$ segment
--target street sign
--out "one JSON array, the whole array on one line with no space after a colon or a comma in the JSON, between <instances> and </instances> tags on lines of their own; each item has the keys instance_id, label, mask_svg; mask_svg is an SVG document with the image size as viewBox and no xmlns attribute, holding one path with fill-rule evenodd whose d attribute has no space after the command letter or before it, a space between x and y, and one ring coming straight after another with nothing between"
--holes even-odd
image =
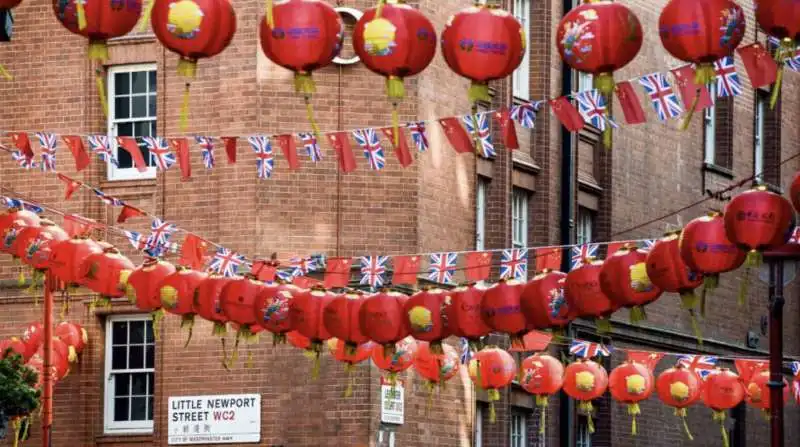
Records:
<instances>
[{"instance_id":1,"label":"street sign","mask_svg":"<svg viewBox=\"0 0 800 447\"><path fill-rule=\"evenodd\" d=\"M242 443L260 443L261 417L261 396L256 393L246 395L223 395L170 397L168 401L168 445Z\"/></svg>"},{"instance_id":2,"label":"street sign","mask_svg":"<svg viewBox=\"0 0 800 447\"><path fill-rule=\"evenodd\" d=\"M403 382L399 378L394 386L389 383L383 376L381 379L381 423L388 424L400 425L404 424L404 393Z\"/></svg>"}]
</instances>

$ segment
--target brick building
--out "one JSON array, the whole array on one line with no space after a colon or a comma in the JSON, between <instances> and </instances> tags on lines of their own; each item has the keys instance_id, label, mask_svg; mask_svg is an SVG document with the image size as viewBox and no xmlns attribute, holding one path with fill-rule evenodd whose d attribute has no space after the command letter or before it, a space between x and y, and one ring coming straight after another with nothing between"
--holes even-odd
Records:
<instances>
[{"instance_id":1,"label":"brick building","mask_svg":"<svg viewBox=\"0 0 800 447\"><path fill-rule=\"evenodd\" d=\"M178 172L139 174L123 156L119 170L94 163L77 175L65 147L59 154L59 169L193 232L247 255L324 253L330 256L411 253L529 246L658 236L668 223L677 227L718 204L709 202L632 231L626 229L700 199L703 194L764 169L764 181L783 188L800 163L778 164L795 153L800 130L791 124L800 101L798 74L787 73L779 108L764 107L767 93L746 88L735 100L722 99L684 133L658 121L642 95L649 123L617 130L612 151L604 151L596 129L569 135L549 113L540 113L533 132L518 127L521 149L489 160L454 153L438 128L430 128L431 149L405 170L388 154L387 168L376 175L361 160L356 173L338 174L332 149L324 145L325 161L315 165L304 160L300 170L290 172L280 157L272 180L258 181L247 143L239 141L240 160L206 172L194 147L192 181L182 182ZM88 310L89 295L68 316L90 330L90 346L70 376L56 386L53 446L168 445L167 401L170 396L253 393L262 395L261 446L365 446L379 443L379 370L364 363L357 368L354 396L341 398L347 380L340 364L325 356L320 381L311 381L308 361L297 350L264 342L252 348L255 365L227 370L221 365L222 349L207 323L197 324L193 342L185 349L178 321L167 318L161 341L129 338L113 343L114 331L140 333L147 318L125 303L116 301L111 309ZM111 42L107 82L110 118L103 117L95 87L94 68L85 58L86 41L67 32L55 21L50 3L27 1L14 10L14 41L0 46L0 59L16 79L0 83L0 129L56 132L62 134L179 135L178 118L183 82L175 73L177 56L163 49L150 33L137 33ZM464 370L427 409L427 392L414 374L407 375L405 423L396 433L395 446L684 446L683 434L670 410L654 398L643 404L639 437L631 437L625 407L606 398L600 402L596 433L589 439L585 419L554 399L545 436L540 436L532 399L515 387L503 393L496 424L489 424L484 394L475 392ZM242 135L304 131L305 111L292 90L291 74L271 63L260 50L257 27L264 2L235 1L239 29L231 45L220 56L201 62L192 90L190 125L185 134ZM707 341L701 349L695 343L687 315L679 309L677 297L666 295L648 308L649 320L636 327L627 323L627 316L615 318L611 346L735 356L764 356L767 348L761 320L766 314L766 287L754 281L747 309L733 307L739 277L727 273L702 325ZM564 69L554 45L554 30L564 11L579 0L496 0L524 20L531 44L524 65L509 81L493 83L494 106L589 88L592 79ZM340 64L315 73L320 92L313 99L322 130L386 125L390 114L381 79L358 64ZM467 112L466 83L451 72L438 55L431 67L408 82L401 120L432 119ZM118 213L84 192L64 202L61 183L52 175L20 170L8 156L0 157L0 180L4 196L16 192L36 201L112 224ZM15 283L20 268L6 256L0 258L0 337L17 335L22 325L39 317L42 309ZM620 80L676 66L663 49L656 32L659 11L667 0L625 0L645 26L645 43L637 59L616 76ZM731 436L735 447L768 445L768 425L756 411L743 406L732 412ZM800 353L800 309L794 284L787 288L785 352ZM450 14L472 3L466 0L415 0L440 32ZM699 407L690 411L696 446L719 445L718 429L709 430L710 410ZM794 406L786 410L787 446L800 442L799 411ZM745 43L766 38L754 25L752 0L741 0L749 21ZM363 11L375 2L367 0L341 0L336 5ZM572 330L574 336L593 338L593 325L578 321ZM143 383L141 390L123 389L126 373ZM97 234L128 250L127 241L115 234ZM137 218L125 228L144 231L150 222ZM114 414L115 403L130 405L136 411ZM112 364L119 359L131 369L122 374ZM624 359L615 353L606 366L616 365Z\"/></svg>"}]
</instances>

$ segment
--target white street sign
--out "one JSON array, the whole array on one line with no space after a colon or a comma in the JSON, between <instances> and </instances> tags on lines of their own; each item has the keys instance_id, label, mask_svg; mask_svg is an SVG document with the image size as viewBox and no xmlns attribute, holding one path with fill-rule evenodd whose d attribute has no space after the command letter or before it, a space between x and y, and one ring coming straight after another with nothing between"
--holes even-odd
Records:
<instances>
[{"instance_id":1,"label":"white street sign","mask_svg":"<svg viewBox=\"0 0 800 447\"><path fill-rule=\"evenodd\" d=\"M257 394L245 395L223 395L170 397L168 403L168 445L239 443L260 443L261 417L261 396Z\"/></svg>"}]
</instances>

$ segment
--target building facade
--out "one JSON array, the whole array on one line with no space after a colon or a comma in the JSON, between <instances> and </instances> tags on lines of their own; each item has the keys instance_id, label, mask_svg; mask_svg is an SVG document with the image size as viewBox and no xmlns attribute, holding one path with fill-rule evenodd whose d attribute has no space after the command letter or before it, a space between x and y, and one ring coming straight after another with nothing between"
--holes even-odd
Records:
<instances>
[{"instance_id":1,"label":"building facade","mask_svg":"<svg viewBox=\"0 0 800 447\"><path fill-rule=\"evenodd\" d=\"M58 170L233 250L254 257L324 254L330 257L498 249L655 237L725 203L713 200L643 226L639 225L698 200L706 194L762 171L763 182L784 189L800 162L779 163L795 155L800 130L792 124L800 97L798 74L787 71L779 107L769 110L768 92L751 90L743 73L744 93L734 99L720 99L684 132L658 120L643 93L640 98L649 122L615 131L613 150L603 150L600 132L591 127L569 134L546 108L538 114L534 131L517 127L521 149L510 152L497 143L497 156L491 159L455 154L437 125L429 125L430 149L403 170L387 150L387 168L373 173L361 159L355 173L338 173L333 149L323 142L324 160L317 164L302 159L300 170L291 171L279 156L272 179L257 180L253 156L245 140L239 140L239 160L230 165L219 150L217 168L204 170L198 148L192 146L193 179L182 182L179 171L139 173L122 151L118 168L93 161L88 169L77 174L65 147L59 151ZM366 363L357 366L353 397L342 398L348 379L341 365L325 355L319 380L311 380L311 364L298 350L265 342L241 348L243 360L229 370L222 365L223 347L208 323L198 322L188 348L176 318L166 318L159 342L151 336L149 318L122 300L106 308L89 309L92 297L82 293L66 318L89 329L89 349L55 392L54 446L169 445L168 401L170 397L227 394L261 395L261 446L390 446L380 422L380 370ZM103 67L110 114L103 115L95 83L95 66L86 60L87 41L63 30L46 2L23 2L15 11L13 41L0 46L0 59L15 79L0 83L0 122L6 131L49 131L64 135L244 135L307 132L303 102L293 92L291 73L270 62L261 51L257 34L264 3L246 0L235 2L238 24L235 39L221 55L201 62L192 88L189 129L178 129L183 80L176 75L177 56L164 49L148 31L110 41L110 61ZM588 434L588 421L567 400L553 399L543 435L533 400L515 385L502 393L495 423L489 423L487 395L474 389L464 369L428 403L427 388L412 372L405 376L405 422L392 437L396 446L684 446L684 435L670 409L653 398L643 404L638 437L632 437L625 407L607 397L599 401L595 435ZM763 283L753 279L746 308L735 307L740 271L725 275L701 324L706 340L700 348L676 296L666 294L648 308L648 321L629 325L627 315L614 317L612 334L601 340L613 347L745 357L766 355L767 293ZM523 21L530 43L523 65L510 79L492 84L492 102L483 108L554 97L591 88L591 77L565 69L555 49L554 33L560 17L579 0L500 0L491 2L512 11ZM322 130L386 126L390 121L390 106L384 95L384 80L359 64L340 63L315 73L319 91L312 100ZM0 157L1 195L18 196L113 225L119 210L106 206L84 190L66 202L61 184L53 174L21 170L9 156ZM438 54L430 68L407 82L407 96L401 106L401 121L427 120L468 113L467 82L451 72ZM16 281L21 267L2 255L0 271L0 337L18 335L25 323L41 318L41 306ZM657 33L658 15L666 0L625 0L643 22L646 40L638 57L616 76L618 81L678 66L662 48ZM769 427L756 410L742 406L733 411L729 427L734 447L767 446ZM786 287L785 351L800 354L800 307L795 284ZM699 406L689 412L696 445L719 445L720 439L709 410ZM449 15L472 4L465 0L413 1L441 32ZM786 410L787 446L800 443L799 410L791 406ZM742 1L749 22L745 43L767 40L754 23L752 0ZM95 231L139 261L126 240L113 232ZM577 321L568 335L596 339L592 323ZM375 4L367 0L328 1L359 13ZM125 229L147 232L148 219L131 219ZM609 369L625 359L615 352L606 364ZM345 44L343 60L353 56L349 43ZM250 367L244 359L247 351L254 353ZM660 372L674 357L659 364Z\"/></svg>"}]
</instances>

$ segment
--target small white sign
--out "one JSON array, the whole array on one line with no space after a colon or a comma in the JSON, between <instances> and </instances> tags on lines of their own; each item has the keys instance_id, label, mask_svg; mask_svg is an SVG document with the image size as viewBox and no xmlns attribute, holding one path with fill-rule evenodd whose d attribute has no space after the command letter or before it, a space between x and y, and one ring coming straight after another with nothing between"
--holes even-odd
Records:
<instances>
[{"instance_id":1,"label":"small white sign","mask_svg":"<svg viewBox=\"0 0 800 447\"><path fill-rule=\"evenodd\" d=\"M393 424L400 425L404 424L404 390L402 381L398 380L394 386L390 384L382 378L381 383L381 422L387 424Z\"/></svg>"},{"instance_id":2,"label":"small white sign","mask_svg":"<svg viewBox=\"0 0 800 447\"><path fill-rule=\"evenodd\" d=\"M239 443L260 443L261 417L261 396L257 394L245 395L223 395L170 397L168 401L168 445L174 445Z\"/></svg>"}]
</instances>

